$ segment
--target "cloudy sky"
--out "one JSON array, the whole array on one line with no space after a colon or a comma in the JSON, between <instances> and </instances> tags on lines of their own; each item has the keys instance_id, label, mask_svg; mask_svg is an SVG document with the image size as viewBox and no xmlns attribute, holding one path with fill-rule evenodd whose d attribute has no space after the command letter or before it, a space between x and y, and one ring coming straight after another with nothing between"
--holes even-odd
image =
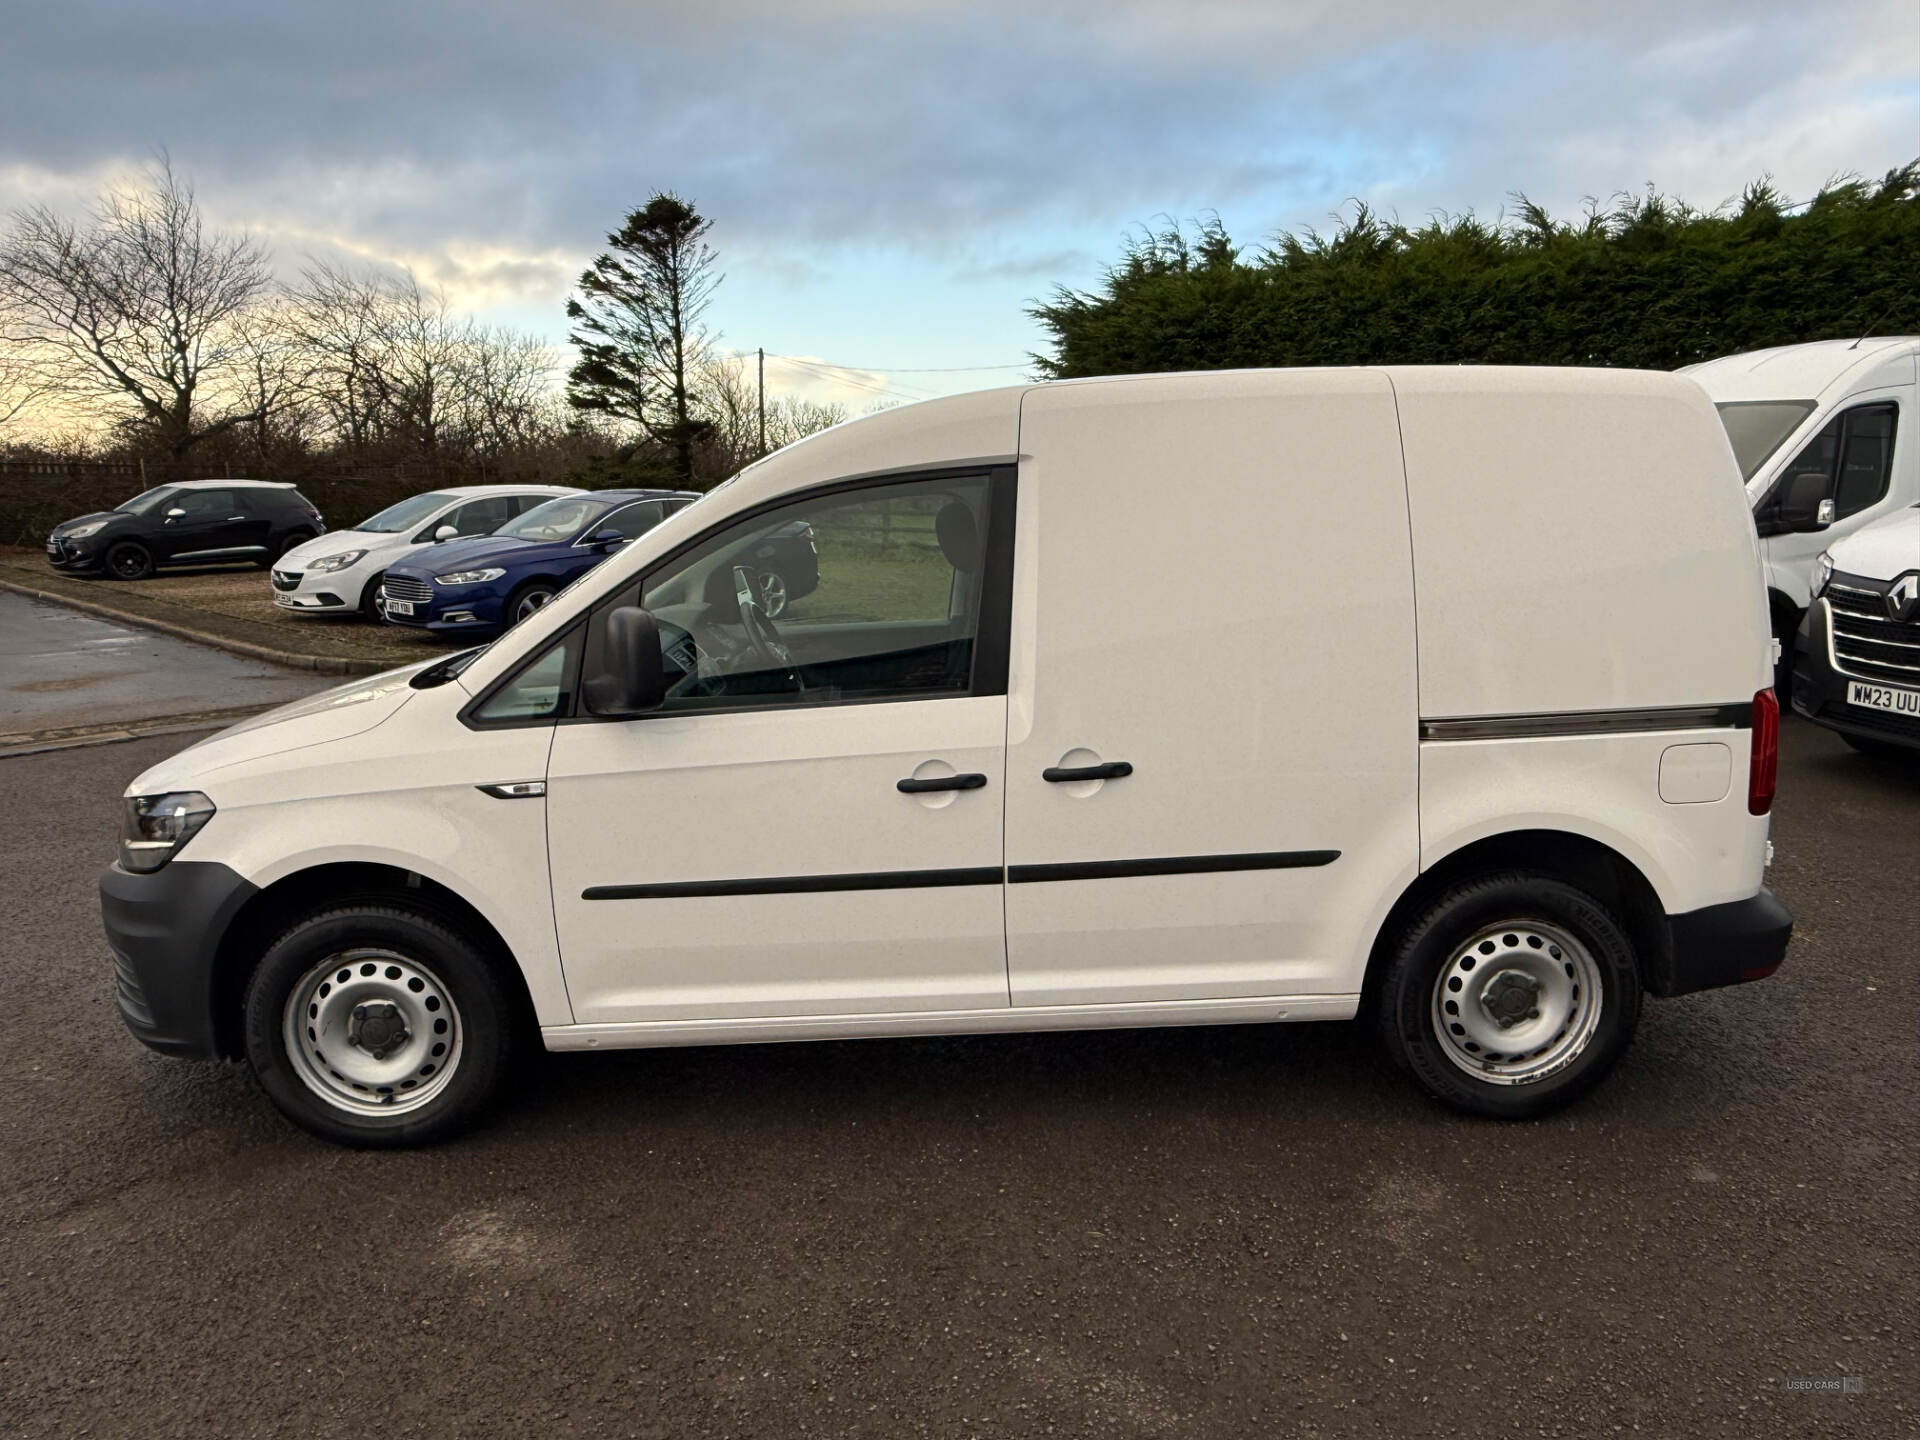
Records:
<instances>
[{"instance_id":1,"label":"cloudy sky","mask_svg":"<svg viewBox=\"0 0 1920 1440\"><path fill-rule=\"evenodd\" d=\"M310 254L407 265L460 306L563 338L562 299L606 231L653 189L673 188L713 218L727 278L710 317L728 345L850 366L835 379L775 361L774 385L854 405L1012 380L1043 337L1024 309L1057 285L1088 286L1138 223L1214 210L1243 243L1328 221L1353 196L1413 221L1434 210L1494 212L1518 189L1558 210L1647 183L1710 207L1765 172L1797 198L1838 172L1878 173L1920 155L1920 0L1609 0L1302 0L1292 3L993 0L701 0L697 3L230 0L13 0L0 65L0 213L37 199L72 208L164 147L219 223L257 231L289 274Z\"/></svg>"}]
</instances>

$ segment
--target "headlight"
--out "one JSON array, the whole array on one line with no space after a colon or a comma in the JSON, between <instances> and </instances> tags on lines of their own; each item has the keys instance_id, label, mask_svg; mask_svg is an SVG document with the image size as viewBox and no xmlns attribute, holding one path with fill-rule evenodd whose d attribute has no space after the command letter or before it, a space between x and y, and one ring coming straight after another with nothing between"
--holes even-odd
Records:
<instances>
[{"instance_id":1,"label":"headlight","mask_svg":"<svg viewBox=\"0 0 1920 1440\"><path fill-rule=\"evenodd\" d=\"M313 560L307 567L309 573L332 573L348 568L363 559L368 552L364 549L356 549Z\"/></svg>"},{"instance_id":2,"label":"headlight","mask_svg":"<svg viewBox=\"0 0 1920 1440\"><path fill-rule=\"evenodd\" d=\"M445 586L458 586L483 583L499 579L507 572L502 568L485 568L473 570L459 571L435 577L436 583Z\"/></svg>"},{"instance_id":3,"label":"headlight","mask_svg":"<svg viewBox=\"0 0 1920 1440\"><path fill-rule=\"evenodd\" d=\"M100 532L109 522L105 520L98 520L81 525L64 532L61 538L68 539L82 539L90 537Z\"/></svg>"},{"instance_id":4,"label":"headlight","mask_svg":"<svg viewBox=\"0 0 1920 1440\"><path fill-rule=\"evenodd\" d=\"M1829 552L1822 552L1816 561L1811 590L1812 598L1819 598L1826 590L1835 568Z\"/></svg>"},{"instance_id":5,"label":"headlight","mask_svg":"<svg viewBox=\"0 0 1920 1440\"><path fill-rule=\"evenodd\" d=\"M124 801L125 809L119 859L123 869L140 874L158 870L201 829L216 810L210 799L200 792L176 792L152 796L129 797Z\"/></svg>"}]
</instances>

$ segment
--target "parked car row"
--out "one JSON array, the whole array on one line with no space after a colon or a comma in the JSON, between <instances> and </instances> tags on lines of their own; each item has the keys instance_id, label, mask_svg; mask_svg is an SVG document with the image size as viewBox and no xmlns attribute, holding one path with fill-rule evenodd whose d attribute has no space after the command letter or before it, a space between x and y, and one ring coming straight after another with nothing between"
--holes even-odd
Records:
<instances>
[{"instance_id":1,"label":"parked car row","mask_svg":"<svg viewBox=\"0 0 1920 1440\"><path fill-rule=\"evenodd\" d=\"M408 497L346 530L329 531L319 510L289 484L240 479L184 482L148 490L115 510L81 517L56 526L46 543L49 562L61 572L145 579L160 567L250 561L269 568L273 605L292 614L366 619L450 634L497 632L523 620L612 553L698 498L696 492L659 489L584 490L552 485L454 486ZM815 541L810 527L795 524L759 540L747 561L760 604L775 619L819 582Z\"/></svg>"}]
</instances>

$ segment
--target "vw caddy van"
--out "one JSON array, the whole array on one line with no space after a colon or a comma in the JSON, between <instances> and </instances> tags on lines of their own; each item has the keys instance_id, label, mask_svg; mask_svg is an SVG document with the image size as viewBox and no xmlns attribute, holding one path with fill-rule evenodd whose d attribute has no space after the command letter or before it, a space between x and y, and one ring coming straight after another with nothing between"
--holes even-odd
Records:
<instances>
[{"instance_id":1,"label":"vw caddy van","mask_svg":"<svg viewBox=\"0 0 1920 1440\"><path fill-rule=\"evenodd\" d=\"M121 857L101 883L122 1016L139 1039L175 1055L244 1057L292 1120L338 1142L392 1146L445 1135L483 1111L517 1044L562 1050L943 1033L1367 1018L1418 1083L1454 1107L1497 1117L1534 1116L1592 1086L1628 1046L1646 993L1665 996L1758 978L1782 963L1791 917L1763 886L1778 728L1757 542L1726 433L1698 385L1654 373L1470 368L1224 372L1013 387L900 408L828 430L766 458L649 531L490 646L355 683L231 727L142 774L128 790ZM741 556L801 521L815 538L818 583L772 620Z\"/></svg>"}]
</instances>

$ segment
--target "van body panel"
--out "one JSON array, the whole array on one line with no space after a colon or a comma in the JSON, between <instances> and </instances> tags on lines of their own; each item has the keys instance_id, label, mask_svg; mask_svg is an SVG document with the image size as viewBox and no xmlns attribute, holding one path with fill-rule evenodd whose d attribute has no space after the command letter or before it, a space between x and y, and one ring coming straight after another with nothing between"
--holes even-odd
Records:
<instances>
[{"instance_id":1,"label":"van body panel","mask_svg":"<svg viewBox=\"0 0 1920 1440\"><path fill-rule=\"evenodd\" d=\"M1006 816L1008 964L1016 1007L1358 991L1364 929L1380 894L1417 862L1417 735L1411 561L1393 393L1380 373L1356 370L1155 376L1033 389L1023 403ZM1125 779L1048 784L1044 770L1104 761L1128 762ZM1102 874L1093 868L1173 858L1195 862L1193 873ZM1061 866L1087 867L1073 879L1028 879Z\"/></svg>"},{"instance_id":2,"label":"van body panel","mask_svg":"<svg viewBox=\"0 0 1920 1440\"><path fill-rule=\"evenodd\" d=\"M222 862L260 890L301 872L337 863L379 864L428 877L464 898L493 926L520 965L540 1024L565 1024L573 1020L555 936L542 799L502 801L480 791L479 785L538 778L545 772L552 733L550 726L469 731L456 718L465 694L452 684L417 692L379 727L380 742L368 746L358 734L230 764L191 787L210 790L219 812L186 850L194 860ZM188 786L189 776L140 777L135 794Z\"/></svg>"},{"instance_id":3,"label":"van body panel","mask_svg":"<svg viewBox=\"0 0 1920 1440\"><path fill-rule=\"evenodd\" d=\"M1513 831L1559 831L1589 838L1620 854L1646 878L1668 915L1755 895L1765 868L1768 819L1748 815L1745 784L1753 732L1743 729L1687 729L1661 732L1426 743L1421 752L1422 869L1431 869L1467 845ZM1731 752L1730 772L1738 778L1715 802L1673 803L1661 798L1659 783L1663 754L1672 746L1702 742L1726 745Z\"/></svg>"},{"instance_id":4,"label":"van body panel","mask_svg":"<svg viewBox=\"0 0 1920 1440\"><path fill-rule=\"evenodd\" d=\"M975 1008L1008 1004L1001 875L1005 697L980 696L561 725L555 733L546 800L555 909L575 1015L587 1023ZM895 786L933 758L949 773L982 773L987 781L979 790L904 796ZM719 885L744 890L753 882L796 881L756 893L587 898L602 887ZM892 876L857 888L807 891L798 880Z\"/></svg>"},{"instance_id":5,"label":"van body panel","mask_svg":"<svg viewBox=\"0 0 1920 1440\"><path fill-rule=\"evenodd\" d=\"M1477 368L1394 368L1414 541L1421 713L1426 718L1592 711L1745 700L1768 684L1768 624L1753 526L1724 429L1706 396L1688 380L1650 372Z\"/></svg>"}]
</instances>

